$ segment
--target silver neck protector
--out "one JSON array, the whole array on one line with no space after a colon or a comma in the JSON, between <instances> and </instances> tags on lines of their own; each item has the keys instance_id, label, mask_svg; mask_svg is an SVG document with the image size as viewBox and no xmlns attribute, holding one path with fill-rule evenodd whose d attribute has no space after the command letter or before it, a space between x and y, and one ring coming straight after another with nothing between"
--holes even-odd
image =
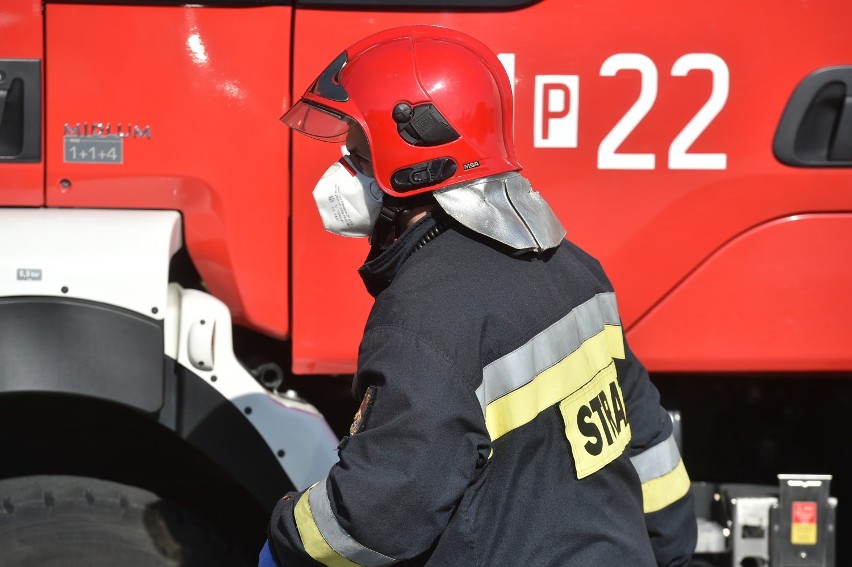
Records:
<instances>
[{"instance_id":1,"label":"silver neck protector","mask_svg":"<svg viewBox=\"0 0 852 567\"><path fill-rule=\"evenodd\" d=\"M468 228L517 250L540 252L558 246L567 233L549 205L539 193L533 190L528 180L517 172L510 172L436 190L433 194L438 203L446 213Z\"/></svg>"}]
</instances>

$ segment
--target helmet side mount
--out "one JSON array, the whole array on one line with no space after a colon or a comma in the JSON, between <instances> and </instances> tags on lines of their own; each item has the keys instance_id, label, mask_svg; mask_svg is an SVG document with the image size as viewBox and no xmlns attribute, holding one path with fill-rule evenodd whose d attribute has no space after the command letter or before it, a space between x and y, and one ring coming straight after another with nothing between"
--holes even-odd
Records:
<instances>
[{"instance_id":1,"label":"helmet side mount","mask_svg":"<svg viewBox=\"0 0 852 567\"><path fill-rule=\"evenodd\" d=\"M437 184L453 176L456 172L458 167L456 162L451 157L443 157L416 164L396 170L391 177L391 183L394 190L401 193L407 192Z\"/></svg>"},{"instance_id":2,"label":"helmet side mount","mask_svg":"<svg viewBox=\"0 0 852 567\"><path fill-rule=\"evenodd\" d=\"M406 102L400 102L393 107L392 116L397 125L397 130L402 139L411 145L428 147L445 144L455 140L460 137L456 131L446 120L433 104L425 103L413 106Z\"/></svg>"}]
</instances>

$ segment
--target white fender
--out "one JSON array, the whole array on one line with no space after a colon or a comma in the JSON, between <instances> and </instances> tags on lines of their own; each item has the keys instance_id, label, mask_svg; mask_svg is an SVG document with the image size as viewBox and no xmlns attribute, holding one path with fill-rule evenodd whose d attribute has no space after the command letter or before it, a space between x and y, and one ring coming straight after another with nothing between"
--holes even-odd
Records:
<instances>
[{"instance_id":1,"label":"white fender","mask_svg":"<svg viewBox=\"0 0 852 567\"><path fill-rule=\"evenodd\" d=\"M0 297L30 296L65 297L90 301L132 311L162 323L164 331L164 353L197 375L239 409L265 441L297 489L303 489L325 476L337 457L337 439L321 414L312 406L297 399L272 394L260 386L233 354L231 314L225 304L208 294L168 283L170 259L182 246L181 216L177 211L137 210L37 209L0 209Z\"/></svg>"}]
</instances>

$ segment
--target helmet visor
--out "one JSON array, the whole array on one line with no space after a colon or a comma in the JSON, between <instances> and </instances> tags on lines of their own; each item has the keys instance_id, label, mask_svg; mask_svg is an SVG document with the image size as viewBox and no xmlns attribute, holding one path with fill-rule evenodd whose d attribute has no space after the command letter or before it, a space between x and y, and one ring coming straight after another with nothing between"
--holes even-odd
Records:
<instances>
[{"instance_id":1,"label":"helmet visor","mask_svg":"<svg viewBox=\"0 0 852 567\"><path fill-rule=\"evenodd\" d=\"M330 142L345 142L347 133L355 123L352 118L307 100L301 99L279 119L293 129L318 140Z\"/></svg>"}]
</instances>

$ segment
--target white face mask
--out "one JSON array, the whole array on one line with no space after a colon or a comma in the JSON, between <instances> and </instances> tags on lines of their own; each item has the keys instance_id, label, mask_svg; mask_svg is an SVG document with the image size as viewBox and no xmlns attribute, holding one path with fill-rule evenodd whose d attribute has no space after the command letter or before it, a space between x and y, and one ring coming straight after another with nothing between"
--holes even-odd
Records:
<instances>
[{"instance_id":1,"label":"white face mask","mask_svg":"<svg viewBox=\"0 0 852 567\"><path fill-rule=\"evenodd\" d=\"M371 235L375 224L381 211L383 194L375 179L364 175L357 171L348 156L345 156L328 168L314 188L313 195L325 229L335 234L351 237L367 237Z\"/></svg>"}]
</instances>

